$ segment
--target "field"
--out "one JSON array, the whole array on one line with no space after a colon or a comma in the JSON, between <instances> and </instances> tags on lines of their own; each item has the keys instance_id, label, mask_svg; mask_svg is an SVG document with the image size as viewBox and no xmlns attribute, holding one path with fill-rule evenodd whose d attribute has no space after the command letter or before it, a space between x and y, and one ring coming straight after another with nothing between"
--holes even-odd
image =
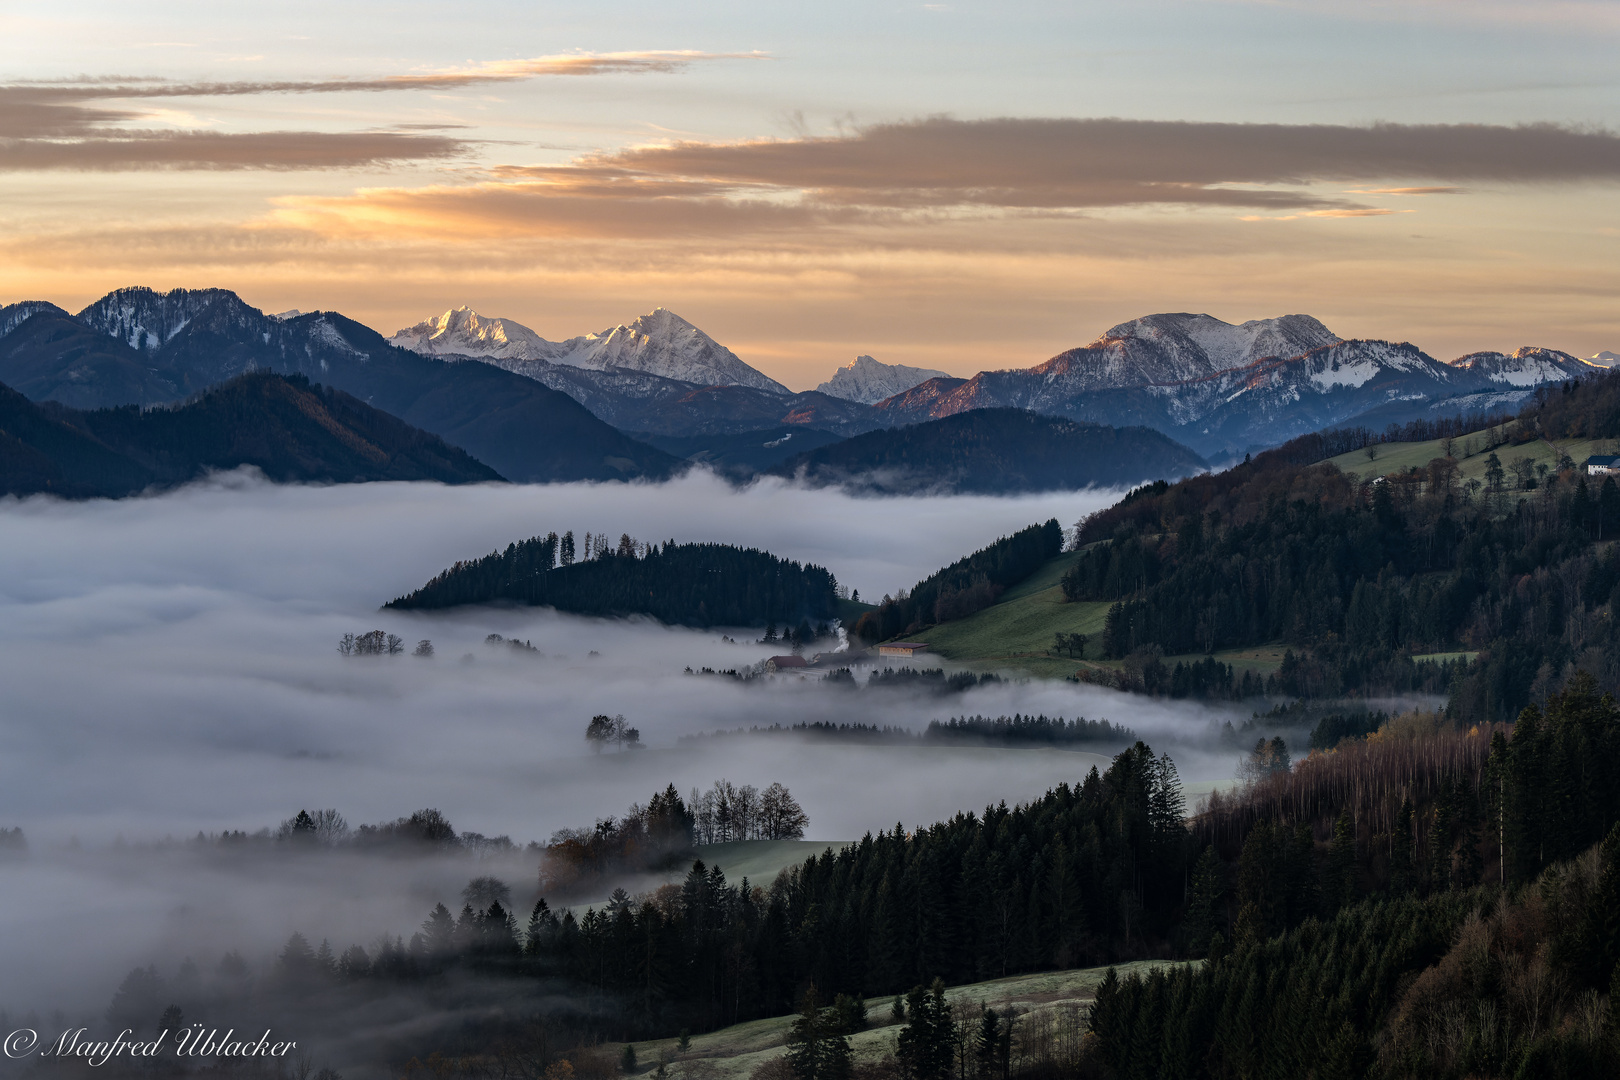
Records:
<instances>
[{"instance_id":1,"label":"field","mask_svg":"<svg viewBox=\"0 0 1620 1080\"><path fill-rule=\"evenodd\" d=\"M1071 551L1052 560L1024 582L1008 590L997 604L960 620L919 631L907 638L927 642L934 652L946 660L982 670L1014 670L1038 677L1066 678L1082 665L1075 659L1051 653L1056 633L1083 633L1089 636L1083 659L1086 666L1117 667L1119 662L1101 659L1101 638L1109 601L1066 603L1061 590L1060 579L1079 556ZM1216 652L1216 659L1232 665L1236 671L1253 670L1265 676L1281 665L1284 647L1260 646ZM1165 657L1163 661L1172 666L1179 660L1192 662L1203 658L1201 654Z\"/></svg>"},{"instance_id":2,"label":"field","mask_svg":"<svg viewBox=\"0 0 1620 1080\"><path fill-rule=\"evenodd\" d=\"M748 1022L706 1034L692 1035L688 1052L679 1053L674 1038L635 1044L639 1073L651 1074L661 1059L668 1062L668 1074L692 1080L746 1080L754 1070L784 1053L787 1034L795 1017L790 1015ZM1021 1016L1078 1009L1093 999L1096 987L1106 975L1106 968L1089 968L1012 977L949 988L946 993L951 1004L976 1013L981 1004L1005 1013L1010 1006ZM874 1061L891 1055L899 1026L890 1021L891 998L868 1001L870 1028L849 1038L857 1063ZM1164 962L1142 961L1116 965L1120 975L1173 965ZM622 1043L603 1047L616 1058L622 1051Z\"/></svg>"},{"instance_id":3,"label":"field","mask_svg":"<svg viewBox=\"0 0 1620 1080\"><path fill-rule=\"evenodd\" d=\"M1377 455L1370 460L1365 449L1326 459L1343 471L1364 477L1388 475L1426 466L1430 460L1445 455L1444 440L1432 440L1423 442L1378 444L1371 448ZM1567 454L1581 467L1590 455L1614 452L1614 440L1557 440L1550 442L1538 439L1521 445L1507 444L1497 447L1495 451L1504 468L1521 456L1530 457L1534 463L1554 466L1560 451ZM1459 464L1459 480L1477 479L1483 483L1489 451L1482 433L1453 440L1453 452ZM1515 482L1510 472L1507 480L1511 487Z\"/></svg>"},{"instance_id":4,"label":"field","mask_svg":"<svg viewBox=\"0 0 1620 1080\"><path fill-rule=\"evenodd\" d=\"M1056 632L1088 634L1087 655L1094 657L1100 654L1100 640L1108 603L1066 603L1059 582L1078 555L1067 553L1047 563L1030 578L1008 590L997 604L964 619L928 628L910 637L928 643L940 657L984 669L1017 669L1036 676L1062 678L1072 674L1077 665L1071 658L1049 655Z\"/></svg>"}]
</instances>

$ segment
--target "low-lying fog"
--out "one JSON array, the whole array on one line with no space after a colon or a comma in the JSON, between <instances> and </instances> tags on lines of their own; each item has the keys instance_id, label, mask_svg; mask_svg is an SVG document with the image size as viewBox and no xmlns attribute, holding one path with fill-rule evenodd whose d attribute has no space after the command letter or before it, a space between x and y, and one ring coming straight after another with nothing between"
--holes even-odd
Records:
<instances>
[{"instance_id":1,"label":"low-lying fog","mask_svg":"<svg viewBox=\"0 0 1620 1080\"><path fill-rule=\"evenodd\" d=\"M150 846L166 837L272 826L303 808L335 807L355 826L435 806L459 829L542 842L556 829L616 814L672 781L684 793L723 777L740 784L786 783L810 816L809 837L830 841L1035 796L1061 780L1078 781L1096 757L1046 752L808 745L785 739L724 739L677 747L679 735L762 724L831 720L921 727L954 714L1031 712L1112 719L1173 750L1187 781L1231 775L1231 758L1176 743L1201 738L1219 712L1071 684L1016 682L944 697L835 690L791 679L756 686L682 674L684 667L744 667L778 649L701 632L510 609L413 616L376 610L452 563L548 530L740 543L826 566L867 599L893 591L1012 530L1055 516L1066 526L1114 499L1113 493L871 500L768 482L740 491L703 475L660 486L599 485L446 487L425 483L278 488L237 473L158 497L82 503L0 501L0 747L0 827L22 827L30 845L26 858L0 860L0 1009L99 1008L132 964L239 949L261 959L294 928L341 947L388 932L409 935L435 899L455 905L467 865L373 859L271 865ZM436 657L341 658L334 649L341 634L376 629L434 642ZM594 713L624 713L650 748L593 756L582 735ZM532 903L534 864L528 856L492 868ZM542 656L484 645L489 633L531 640Z\"/></svg>"}]
</instances>

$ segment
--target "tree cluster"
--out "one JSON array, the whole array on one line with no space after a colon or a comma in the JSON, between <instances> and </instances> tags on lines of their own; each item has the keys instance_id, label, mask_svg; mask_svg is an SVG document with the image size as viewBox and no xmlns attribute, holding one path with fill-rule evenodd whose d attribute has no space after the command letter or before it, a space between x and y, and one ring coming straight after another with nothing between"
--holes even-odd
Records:
<instances>
[{"instance_id":1,"label":"tree cluster","mask_svg":"<svg viewBox=\"0 0 1620 1080\"><path fill-rule=\"evenodd\" d=\"M359 656L398 655L404 651L404 641L396 635L378 629L359 634L347 633L340 638L337 648L339 654L346 657ZM416 654L430 656L432 652L431 643L425 641L419 644ZM421 651L425 644L427 652Z\"/></svg>"},{"instance_id":2,"label":"tree cluster","mask_svg":"<svg viewBox=\"0 0 1620 1080\"><path fill-rule=\"evenodd\" d=\"M456 563L421 588L384 606L407 610L427 610L503 601L554 607L561 611L604 616L647 614L673 626L760 625L829 620L837 615L836 579L823 568L780 559L767 552L718 544L644 544L624 534L616 547L587 533L582 557L577 557L573 536L550 534L516 543L480 559Z\"/></svg>"},{"instance_id":3,"label":"tree cluster","mask_svg":"<svg viewBox=\"0 0 1620 1080\"><path fill-rule=\"evenodd\" d=\"M540 889L553 895L574 893L616 873L645 871L673 866L696 846L743 840L802 839L809 818L784 784L772 783L763 790L721 779L705 792L694 791L684 800L672 785L654 795L645 806L634 803L621 818L601 818L592 827L566 828L556 831L541 851Z\"/></svg>"}]
</instances>

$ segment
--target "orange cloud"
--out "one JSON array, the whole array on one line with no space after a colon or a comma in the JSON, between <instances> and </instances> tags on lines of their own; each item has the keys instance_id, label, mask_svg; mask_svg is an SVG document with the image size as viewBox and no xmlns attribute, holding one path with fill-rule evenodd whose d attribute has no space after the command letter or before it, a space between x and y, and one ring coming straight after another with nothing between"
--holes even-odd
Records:
<instances>
[{"instance_id":1,"label":"orange cloud","mask_svg":"<svg viewBox=\"0 0 1620 1080\"><path fill-rule=\"evenodd\" d=\"M1273 217L1372 218L1400 212L1310 190L1311 184L1401 177L1553 183L1620 180L1620 138L1611 133L1548 126L1424 125L1330 126L1005 118L977 121L932 119L873 126L850 135L717 143L684 141L587 156L566 165L497 167L483 183L414 189L371 188L343 197L294 197L278 200L274 220L329 232L416 228L459 235L593 235L630 238L718 231L732 235L832 223L906 224L977 215L1055 215L1118 207L1163 206L1258 209ZM1413 195L1461 190L1439 185L1366 189Z\"/></svg>"}]
</instances>

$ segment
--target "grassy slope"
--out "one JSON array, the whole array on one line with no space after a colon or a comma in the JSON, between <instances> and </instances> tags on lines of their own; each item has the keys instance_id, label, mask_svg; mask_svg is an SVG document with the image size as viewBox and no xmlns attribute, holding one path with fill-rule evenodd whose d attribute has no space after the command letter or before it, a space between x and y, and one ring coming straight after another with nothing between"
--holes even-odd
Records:
<instances>
[{"instance_id":1,"label":"grassy slope","mask_svg":"<svg viewBox=\"0 0 1620 1080\"><path fill-rule=\"evenodd\" d=\"M700 1080L745 1080L756 1068L784 1053L786 1036L795 1016L783 1016L744 1023L710 1033L692 1036L689 1052L678 1054L674 1038L635 1044L639 1066L637 1072L651 1074L661 1054L669 1061L671 1076ZM1013 1005L1021 1016L1033 1011L1076 1007L1091 1000L1106 971L1105 967L1017 976L947 989L947 999L976 1008L981 1003L1002 1011ZM873 1027L850 1038L857 1063L870 1062L891 1055L899 1026L890 1022L888 998L869 1002L869 1021ZM1169 965L1161 962L1139 961L1116 966L1121 975ZM617 1058L624 1044L612 1044L604 1048Z\"/></svg>"},{"instance_id":2,"label":"grassy slope","mask_svg":"<svg viewBox=\"0 0 1620 1080\"><path fill-rule=\"evenodd\" d=\"M1421 468L1433 459L1444 455L1444 440L1432 440L1424 442L1379 444L1376 458L1369 460L1364 450L1343 454L1328 460L1345 472L1367 477L1405 471L1414 466ZM1504 468L1521 455L1551 467L1555 464L1558 450L1565 452L1581 467L1591 454L1609 452L1614 440L1538 440L1518 446L1508 444L1495 449ZM1460 480L1477 479L1483 482L1489 450L1484 448L1484 437L1477 435L1455 440L1452 452L1458 457ZM1515 482L1510 472L1508 480L1510 485Z\"/></svg>"},{"instance_id":3,"label":"grassy slope","mask_svg":"<svg viewBox=\"0 0 1620 1080\"><path fill-rule=\"evenodd\" d=\"M1065 677L1075 670L1075 660L1048 655L1057 632L1084 633L1094 638L1086 653L1097 656L1108 603L1065 603L1059 581L1078 556L1068 552L1048 562L1030 578L1008 590L997 604L961 620L932 627L909 637L929 643L937 653L947 659L989 668L1016 668L1038 676Z\"/></svg>"},{"instance_id":4,"label":"grassy slope","mask_svg":"<svg viewBox=\"0 0 1620 1080\"><path fill-rule=\"evenodd\" d=\"M945 659L986 670L1015 670L1039 677L1065 678L1081 666L1072 658L1050 654L1056 632L1088 634L1089 638L1084 659L1092 666L1117 666L1117 662L1101 660L1101 635L1110 601L1066 603L1059 581L1079 555L1068 552L1048 562L1026 581L1008 590L997 604L964 619L932 627L907 637L927 642ZM1262 646L1217 652L1216 658L1240 671L1248 668L1266 675L1280 665L1285 648ZM1194 661L1202 656L1165 657L1172 666L1178 660Z\"/></svg>"}]
</instances>

